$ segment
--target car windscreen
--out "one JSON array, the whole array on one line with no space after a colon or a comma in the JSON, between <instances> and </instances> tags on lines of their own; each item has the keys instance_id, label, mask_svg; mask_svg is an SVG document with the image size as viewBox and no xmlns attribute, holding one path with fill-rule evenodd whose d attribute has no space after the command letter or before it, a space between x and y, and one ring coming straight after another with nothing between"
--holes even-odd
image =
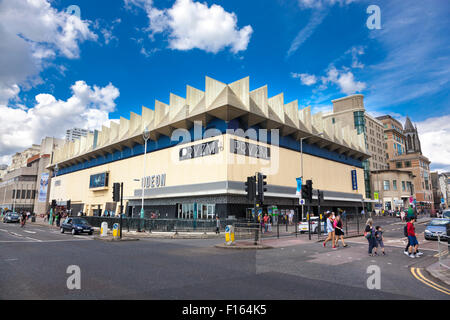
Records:
<instances>
[{"instance_id":1,"label":"car windscreen","mask_svg":"<svg viewBox=\"0 0 450 320\"><path fill-rule=\"evenodd\" d=\"M82 224L80 225L88 224L88 222L84 219L73 219L72 222L74 224Z\"/></svg>"},{"instance_id":2,"label":"car windscreen","mask_svg":"<svg viewBox=\"0 0 450 320\"><path fill-rule=\"evenodd\" d=\"M449 220L441 219L435 219L431 220L431 221L429 225L434 226L444 226L449 223L450 223L450 221Z\"/></svg>"},{"instance_id":3,"label":"car windscreen","mask_svg":"<svg viewBox=\"0 0 450 320\"><path fill-rule=\"evenodd\" d=\"M450 211L444 211L443 213L443 217L448 218L450 218Z\"/></svg>"},{"instance_id":4,"label":"car windscreen","mask_svg":"<svg viewBox=\"0 0 450 320\"><path fill-rule=\"evenodd\" d=\"M14 218L18 218L20 216L17 214L10 214L10 216Z\"/></svg>"}]
</instances>

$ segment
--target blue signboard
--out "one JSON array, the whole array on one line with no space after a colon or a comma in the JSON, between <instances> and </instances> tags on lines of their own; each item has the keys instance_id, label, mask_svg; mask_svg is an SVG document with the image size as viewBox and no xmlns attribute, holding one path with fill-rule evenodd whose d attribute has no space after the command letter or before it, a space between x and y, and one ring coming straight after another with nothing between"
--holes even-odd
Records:
<instances>
[{"instance_id":1,"label":"blue signboard","mask_svg":"<svg viewBox=\"0 0 450 320\"><path fill-rule=\"evenodd\" d=\"M351 172L352 180L352 190L358 190L357 179L357 174L356 170L352 170Z\"/></svg>"},{"instance_id":2,"label":"blue signboard","mask_svg":"<svg viewBox=\"0 0 450 320\"><path fill-rule=\"evenodd\" d=\"M441 198L441 203L444 204L445 203L445 199L443 198Z\"/></svg>"}]
</instances>

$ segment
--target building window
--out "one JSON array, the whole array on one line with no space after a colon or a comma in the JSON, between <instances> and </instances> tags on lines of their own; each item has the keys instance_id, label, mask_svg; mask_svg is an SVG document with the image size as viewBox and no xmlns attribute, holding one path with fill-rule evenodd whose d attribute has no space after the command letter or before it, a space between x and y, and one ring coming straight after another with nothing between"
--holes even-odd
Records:
<instances>
[{"instance_id":1,"label":"building window","mask_svg":"<svg viewBox=\"0 0 450 320\"><path fill-rule=\"evenodd\" d=\"M383 186L385 191L389 191L390 189L390 184L389 180L384 180L383 182Z\"/></svg>"},{"instance_id":2,"label":"building window","mask_svg":"<svg viewBox=\"0 0 450 320\"><path fill-rule=\"evenodd\" d=\"M402 163L400 162L396 162L396 168L402 168Z\"/></svg>"},{"instance_id":3,"label":"building window","mask_svg":"<svg viewBox=\"0 0 450 320\"><path fill-rule=\"evenodd\" d=\"M14 188L12 191L12 199L14 199L16 195L16 191Z\"/></svg>"},{"instance_id":4,"label":"building window","mask_svg":"<svg viewBox=\"0 0 450 320\"><path fill-rule=\"evenodd\" d=\"M27 190L26 197L26 199L30 199L31 197L31 190Z\"/></svg>"},{"instance_id":5,"label":"building window","mask_svg":"<svg viewBox=\"0 0 450 320\"><path fill-rule=\"evenodd\" d=\"M406 189L405 185L405 181L402 181L402 191L405 191Z\"/></svg>"},{"instance_id":6,"label":"building window","mask_svg":"<svg viewBox=\"0 0 450 320\"><path fill-rule=\"evenodd\" d=\"M335 118L333 116L332 121L333 125L335 122Z\"/></svg>"},{"instance_id":7,"label":"building window","mask_svg":"<svg viewBox=\"0 0 450 320\"><path fill-rule=\"evenodd\" d=\"M355 111L354 114L354 124L358 134L363 133L365 130L365 122L364 111Z\"/></svg>"},{"instance_id":8,"label":"building window","mask_svg":"<svg viewBox=\"0 0 450 320\"><path fill-rule=\"evenodd\" d=\"M393 180L393 190L396 191L397 189L397 180Z\"/></svg>"},{"instance_id":9,"label":"building window","mask_svg":"<svg viewBox=\"0 0 450 320\"><path fill-rule=\"evenodd\" d=\"M405 161L405 167L411 167L411 162L409 161Z\"/></svg>"}]
</instances>

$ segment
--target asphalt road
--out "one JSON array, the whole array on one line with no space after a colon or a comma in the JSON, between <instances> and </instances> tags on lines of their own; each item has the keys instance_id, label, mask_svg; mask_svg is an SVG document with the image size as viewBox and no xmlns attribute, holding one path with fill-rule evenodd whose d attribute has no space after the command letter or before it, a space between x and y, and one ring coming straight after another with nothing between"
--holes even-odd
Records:
<instances>
[{"instance_id":1,"label":"asphalt road","mask_svg":"<svg viewBox=\"0 0 450 320\"><path fill-rule=\"evenodd\" d=\"M0 224L0 299L270 299L419 299L450 299L450 295L438 291L420 282L411 274L410 267L422 267L435 261L435 251L427 250L422 258L412 259L404 255L400 243L386 246L387 256L367 257L367 245L362 238L348 239L349 247L336 250L322 247L321 243L307 240L307 234L300 237L305 240L299 245L281 245L274 249L264 250L231 250L214 248L214 244L224 241L215 239L182 240L146 239L121 243L93 240L93 236L61 234L56 230L43 226L27 225L23 230L16 224ZM66 284L68 277L67 268L72 265L80 266L81 274L81 289L69 290ZM381 288L372 290L367 289L367 267L376 265L381 269ZM385 226L386 234L397 241L397 220L392 220Z\"/></svg>"}]
</instances>

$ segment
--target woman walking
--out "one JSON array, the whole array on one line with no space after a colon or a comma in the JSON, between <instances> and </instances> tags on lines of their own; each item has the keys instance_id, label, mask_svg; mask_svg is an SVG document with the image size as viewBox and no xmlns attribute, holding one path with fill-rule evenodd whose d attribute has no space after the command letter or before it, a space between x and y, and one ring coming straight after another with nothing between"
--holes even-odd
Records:
<instances>
[{"instance_id":1,"label":"woman walking","mask_svg":"<svg viewBox=\"0 0 450 320\"><path fill-rule=\"evenodd\" d=\"M369 256L373 256L372 251L375 246L376 248L376 243L375 234L374 236L375 231L373 227L373 222L372 218L369 218L366 223L366 226L364 235L368 241L368 250Z\"/></svg>"},{"instance_id":2,"label":"woman walking","mask_svg":"<svg viewBox=\"0 0 450 320\"><path fill-rule=\"evenodd\" d=\"M326 240L323 242L323 246L326 247L326 243L329 241L332 241L332 248L335 249L336 249L335 244L335 230L333 226L333 215L332 213L328 213L326 227L328 235Z\"/></svg>"},{"instance_id":3,"label":"woman walking","mask_svg":"<svg viewBox=\"0 0 450 320\"><path fill-rule=\"evenodd\" d=\"M343 247L347 247L348 245L345 243L344 238L344 234L342 220L340 215L337 215L334 223L335 233L336 240L335 245L337 248L339 239L340 239L343 245Z\"/></svg>"}]
</instances>

